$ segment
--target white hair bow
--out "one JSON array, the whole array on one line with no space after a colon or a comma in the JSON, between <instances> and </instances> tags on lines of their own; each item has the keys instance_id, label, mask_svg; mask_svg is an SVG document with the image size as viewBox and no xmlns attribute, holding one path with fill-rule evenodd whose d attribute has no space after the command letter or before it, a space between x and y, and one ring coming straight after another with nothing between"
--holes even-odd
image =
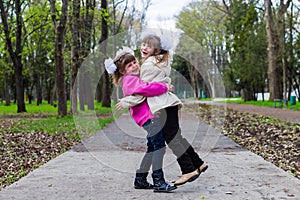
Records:
<instances>
[{"instance_id":1,"label":"white hair bow","mask_svg":"<svg viewBox=\"0 0 300 200\"><path fill-rule=\"evenodd\" d=\"M173 45L172 43L173 43L171 39L163 35L161 36L160 37L161 41L161 45L162 49L167 51L171 50Z\"/></svg>"},{"instance_id":2,"label":"white hair bow","mask_svg":"<svg viewBox=\"0 0 300 200\"><path fill-rule=\"evenodd\" d=\"M106 70L109 74L113 74L116 71L117 67L114 62L114 60L116 61L117 60L123 55L128 54L126 53L130 54L134 56L134 52L131 48L123 46L122 49L118 50L116 53L115 59L113 60L112 58L105 59L104 63Z\"/></svg>"},{"instance_id":3,"label":"white hair bow","mask_svg":"<svg viewBox=\"0 0 300 200\"><path fill-rule=\"evenodd\" d=\"M105 59L104 63L106 70L109 74L112 74L116 71L117 67L114 63L113 59L109 58L107 59Z\"/></svg>"},{"instance_id":4,"label":"white hair bow","mask_svg":"<svg viewBox=\"0 0 300 200\"><path fill-rule=\"evenodd\" d=\"M128 53L129 54L133 55L134 57L134 52L131 48L124 46L123 45L122 49L118 50L116 53L116 58L121 57L123 55Z\"/></svg>"}]
</instances>

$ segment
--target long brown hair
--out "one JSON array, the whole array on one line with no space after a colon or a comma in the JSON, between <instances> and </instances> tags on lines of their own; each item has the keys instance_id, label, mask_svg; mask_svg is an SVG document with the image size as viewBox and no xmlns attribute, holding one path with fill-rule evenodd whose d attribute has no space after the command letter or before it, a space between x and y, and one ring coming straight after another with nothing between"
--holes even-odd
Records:
<instances>
[{"instance_id":1,"label":"long brown hair","mask_svg":"<svg viewBox=\"0 0 300 200\"><path fill-rule=\"evenodd\" d=\"M125 66L129 63L136 60L135 56L129 53L125 53L125 54L120 55L114 58L114 62L117 67L116 71L113 74L113 82L115 85L119 85L120 83L120 81L125 72Z\"/></svg>"},{"instance_id":2,"label":"long brown hair","mask_svg":"<svg viewBox=\"0 0 300 200\"><path fill-rule=\"evenodd\" d=\"M155 56L157 63L160 63L165 62L168 66L169 60L169 51L162 49L161 43L161 39L157 35L151 34L150 34L143 37L142 42L148 45L153 48L154 48L154 55L151 56ZM155 54L155 52L160 52L157 54Z\"/></svg>"}]
</instances>

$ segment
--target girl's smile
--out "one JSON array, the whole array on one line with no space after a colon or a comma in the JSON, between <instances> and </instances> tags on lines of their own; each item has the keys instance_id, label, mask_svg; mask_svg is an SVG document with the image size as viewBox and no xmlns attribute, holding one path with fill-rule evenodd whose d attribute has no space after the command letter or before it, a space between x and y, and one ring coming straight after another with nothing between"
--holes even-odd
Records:
<instances>
[{"instance_id":1,"label":"girl's smile","mask_svg":"<svg viewBox=\"0 0 300 200\"><path fill-rule=\"evenodd\" d=\"M133 61L129 63L125 66L125 74L138 75L139 75L140 71L140 67L137 61Z\"/></svg>"},{"instance_id":2,"label":"girl's smile","mask_svg":"<svg viewBox=\"0 0 300 200\"><path fill-rule=\"evenodd\" d=\"M155 49L147 44L146 43L142 43L141 46L140 50L142 58L143 59L145 59L154 54Z\"/></svg>"}]
</instances>

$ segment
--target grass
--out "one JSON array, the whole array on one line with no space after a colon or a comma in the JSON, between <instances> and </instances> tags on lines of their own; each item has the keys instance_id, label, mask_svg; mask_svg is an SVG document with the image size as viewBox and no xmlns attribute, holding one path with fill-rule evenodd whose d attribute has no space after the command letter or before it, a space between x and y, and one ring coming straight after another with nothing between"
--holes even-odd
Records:
<instances>
[{"instance_id":1,"label":"grass","mask_svg":"<svg viewBox=\"0 0 300 200\"><path fill-rule=\"evenodd\" d=\"M0 102L0 116L2 115L19 116L23 116L37 114L53 114L53 115L57 113L57 107L52 106L46 103L46 101L43 102L43 103L38 106L34 103L35 104L29 104L27 101L25 104L27 112L23 113L17 113L17 104L12 102L10 106L5 106L5 104L4 102ZM69 103L68 106L69 108Z\"/></svg>"},{"instance_id":2,"label":"grass","mask_svg":"<svg viewBox=\"0 0 300 200\"><path fill-rule=\"evenodd\" d=\"M45 102L38 106L35 104L30 104L26 103L26 108L27 112L23 113L17 113L17 105L13 103L9 106L5 106L3 102L0 102L0 123L2 119L6 119L17 120L13 126L6 126L0 129L0 134L7 131L18 133L26 132L31 131L41 131L46 132L49 134L69 133L70 137L82 138L78 134L78 124L76 121L76 117L70 114L64 117L59 117L57 114L57 109L59 108L50 105ZM95 102L95 111L79 111L79 116L86 116L80 119L84 119L85 123L88 121L92 121L95 123L88 123L84 130L86 134L90 135L102 128L108 123L112 122L114 120L111 114L112 112L111 108L102 107L101 103ZM68 111L70 107L70 105L68 101Z\"/></svg>"},{"instance_id":3,"label":"grass","mask_svg":"<svg viewBox=\"0 0 300 200\"><path fill-rule=\"evenodd\" d=\"M267 100L263 101L262 100L254 101L244 101L243 99L234 97L236 98L228 98L225 100L224 101L228 103L245 104L253 105L258 106L270 107L274 107L274 102L272 101ZM283 105L284 110L285 109L294 110L300 110L300 102L298 101L297 100L295 105L291 105L290 101L288 101L288 105ZM205 98L207 99L201 99L207 101L211 101L214 99L210 98ZM277 101L276 106L278 106L279 105Z\"/></svg>"},{"instance_id":4,"label":"grass","mask_svg":"<svg viewBox=\"0 0 300 200\"><path fill-rule=\"evenodd\" d=\"M227 99L223 101L224 100L219 100L217 101L231 103L242 104L246 104L259 106L268 107L274 107L274 102L272 101L267 100L263 101L262 100L254 101L247 101L245 102L242 98L238 97L233 97L235 98L227 98ZM294 110L300 110L300 102L296 100L296 104L295 105L291 105L290 101L288 101L288 105L283 105L284 110L285 109ZM208 101L212 101L215 99L211 98L204 98L199 100ZM276 105L278 106L278 101ZM191 98L191 100L193 99L195 98Z\"/></svg>"},{"instance_id":5,"label":"grass","mask_svg":"<svg viewBox=\"0 0 300 200\"><path fill-rule=\"evenodd\" d=\"M38 106L35 103L31 104L30 105L27 101L25 104L27 112L23 113L17 113L17 104L12 102L10 106L5 106L5 102L1 101L3 102L0 101L0 116L3 115L17 116L39 114L48 114L55 115L57 114L57 110L58 108L48 104L46 101L42 101L44 102ZM95 111L100 114L106 114L111 113L111 108L103 107L102 107L101 103L95 102ZM68 100L67 105L68 110L70 110L70 103ZM87 111L87 107L85 107L86 112L90 112L88 111ZM57 102L54 103L57 105Z\"/></svg>"},{"instance_id":6,"label":"grass","mask_svg":"<svg viewBox=\"0 0 300 200\"><path fill-rule=\"evenodd\" d=\"M246 104L259 106L270 107L274 107L274 102L272 101L267 100L263 101L262 100L254 101L249 101L245 102L245 101L241 99L236 99L236 98L234 99L227 99L226 102L229 103ZM291 105L289 101L287 106L283 105L284 110L285 109L294 110L300 110L300 104L297 100L295 105ZM277 105L278 107L278 102Z\"/></svg>"}]
</instances>

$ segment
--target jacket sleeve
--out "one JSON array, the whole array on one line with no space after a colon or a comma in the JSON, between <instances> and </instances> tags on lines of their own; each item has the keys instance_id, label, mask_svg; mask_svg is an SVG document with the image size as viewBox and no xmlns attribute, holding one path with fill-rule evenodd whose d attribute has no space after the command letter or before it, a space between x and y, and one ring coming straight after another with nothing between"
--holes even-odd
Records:
<instances>
[{"instance_id":1,"label":"jacket sleeve","mask_svg":"<svg viewBox=\"0 0 300 200\"><path fill-rule=\"evenodd\" d=\"M120 100L121 105L123 108L127 108L135 106L141 103L146 100L146 97L145 97L138 95L128 95L130 96L126 96L121 99Z\"/></svg>"},{"instance_id":2,"label":"jacket sleeve","mask_svg":"<svg viewBox=\"0 0 300 200\"><path fill-rule=\"evenodd\" d=\"M168 87L167 84L163 83L155 82L150 83L144 82L139 78L135 76L127 76L127 80L123 80L126 81L126 89L124 88L125 90L123 90L124 94L124 96L133 95L140 95L146 97L151 97L160 95L168 91Z\"/></svg>"},{"instance_id":3,"label":"jacket sleeve","mask_svg":"<svg viewBox=\"0 0 300 200\"><path fill-rule=\"evenodd\" d=\"M139 77L133 76L126 76L123 80L123 92L125 97L121 99L120 100L121 105L123 108L127 108L135 106L141 103L147 98L144 97L151 97L160 95L168 91L168 86L164 83L156 83L158 82L149 83L143 82Z\"/></svg>"}]
</instances>

